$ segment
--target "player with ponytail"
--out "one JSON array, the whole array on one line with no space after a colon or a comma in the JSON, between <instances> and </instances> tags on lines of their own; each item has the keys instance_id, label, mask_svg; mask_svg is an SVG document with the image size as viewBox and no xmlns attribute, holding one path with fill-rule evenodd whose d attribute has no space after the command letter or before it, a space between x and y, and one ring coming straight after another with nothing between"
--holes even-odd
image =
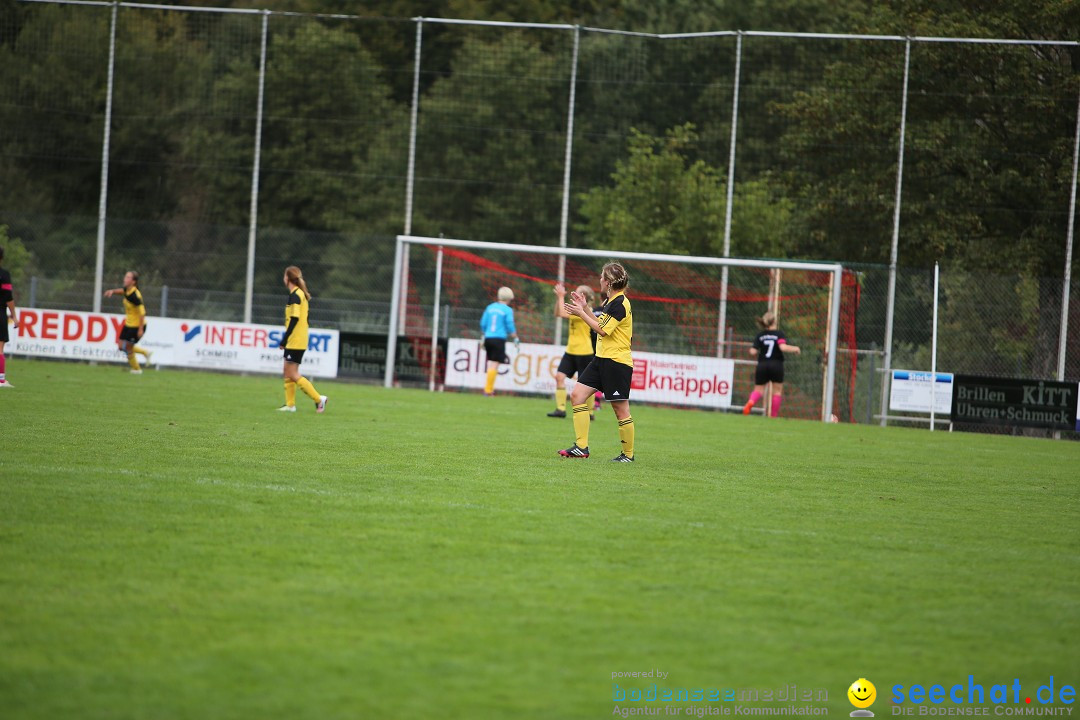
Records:
<instances>
[{"instance_id":1,"label":"player with ponytail","mask_svg":"<svg viewBox=\"0 0 1080 720\"><path fill-rule=\"evenodd\" d=\"M763 397L768 383L772 385L771 407L767 411L771 417L777 417L782 401L782 392L784 377L784 353L800 354L801 348L788 344L784 333L778 329L776 313L768 310L763 316L755 319L761 331L757 335L749 351L752 356L757 356L757 366L755 372L755 387L743 409L743 414L748 415L757 401Z\"/></svg>"},{"instance_id":2,"label":"player with ponytail","mask_svg":"<svg viewBox=\"0 0 1080 720\"><path fill-rule=\"evenodd\" d=\"M583 320L597 335L596 355L594 359L579 376L571 394L575 442L570 448L558 451L560 456L568 458L589 458L588 440L590 424L591 399L598 390L602 391L615 413L622 450L613 462L634 462L635 427L629 409L629 398L633 372L631 349L633 322L631 306L625 295L629 282L628 274L621 264L612 262L604 265L600 277L600 291L609 297L599 317L595 317L584 293L575 291L571 294L572 302L565 305L566 312Z\"/></svg>"},{"instance_id":3,"label":"player with ponytail","mask_svg":"<svg viewBox=\"0 0 1080 720\"><path fill-rule=\"evenodd\" d=\"M139 273L135 271L128 271L123 278L123 287L110 289L104 292L104 297L110 297L115 294L122 294L125 313L125 323L118 336L117 341L118 348L127 355L131 374L142 374L137 355L143 355L149 365L152 353L135 344L144 336L147 328L145 303L138 285Z\"/></svg>"},{"instance_id":4,"label":"player with ponytail","mask_svg":"<svg viewBox=\"0 0 1080 720\"><path fill-rule=\"evenodd\" d=\"M279 410L285 412L296 412L295 396L297 386L316 403L316 413L324 412L328 397L319 394L310 381L300 374L300 365L308 345L309 337L308 312L311 295L299 267L290 266L285 269L283 281L289 293L285 313L286 329L280 344L284 351L284 364L283 369L285 396L285 403Z\"/></svg>"}]
</instances>

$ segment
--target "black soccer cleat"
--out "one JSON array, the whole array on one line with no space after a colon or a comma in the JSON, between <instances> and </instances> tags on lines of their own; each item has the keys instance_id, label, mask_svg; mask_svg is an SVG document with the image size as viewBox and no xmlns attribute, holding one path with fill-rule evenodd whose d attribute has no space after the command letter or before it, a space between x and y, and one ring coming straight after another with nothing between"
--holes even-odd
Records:
<instances>
[{"instance_id":1,"label":"black soccer cleat","mask_svg":"<svg viewBox=\"0 0 1080 720\"><path fill-rule=\"evenodd\" d=\"M589 452L588 448L580 448L575 444L567 449L558 451L559 455L565 458L589 458Z\"/></svg>"},{"instance_id":2,"label":"black soccer cleat","mask_svg":"<svg viewBox=\"0 0 1080 720\"><path fill-rule=\"evenodd\" d=\"M627 462L631 463L634 462L634 458L628 456L624 453L620 453L620 455L612 459L611 462L621 462L625 463Z\"/></svg>"},{"instance_id":3,"label":"black soccer cleat","mask_svg":"<svg viewBox=\"0 0 1080 720\"><path fill-rule=\"evenodd\" d=\"M567 415L565 410L557 409L547 414L548 417L557 418L565 418Z\"/></svg>"}]
</instances>

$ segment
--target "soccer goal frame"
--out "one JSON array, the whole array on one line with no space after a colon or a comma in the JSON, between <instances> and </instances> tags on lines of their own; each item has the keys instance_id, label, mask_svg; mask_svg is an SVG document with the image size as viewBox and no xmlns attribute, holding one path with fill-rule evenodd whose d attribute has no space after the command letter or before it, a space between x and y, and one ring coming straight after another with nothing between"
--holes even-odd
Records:
<instances>
[{"instance_id":1,"label":"soccer goal frame","mask_svg":"<svg viewBox=\"0 0 1080 720\"><path fill-rule=\"evenodd\" d=\"M545 254L560 256L618 260L675 263L734 268L781 269L826 272L831 274L828 314L825 385L821 421L829 422L833 413L833 398L835 390L837 349L843 281L843 264L833 263L676 255L530 245L407 235L397 235L395 246L394 270L387 342L384 384L386 388L393 388L399 331L401 322L402 298L408 272L408 252L412 245L510 252ZM436 275L436 299L441 279Z\"/></svg>"}]
</instances>

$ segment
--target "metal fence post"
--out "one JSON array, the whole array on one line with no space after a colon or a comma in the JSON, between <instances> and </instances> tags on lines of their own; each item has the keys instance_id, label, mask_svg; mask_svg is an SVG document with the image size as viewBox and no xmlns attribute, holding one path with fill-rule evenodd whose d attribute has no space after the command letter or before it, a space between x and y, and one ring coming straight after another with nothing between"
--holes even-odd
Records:
<instances>
[{"instance_id":1,"label":"metal fence post","mask_svg":"<svg viewBox=\"0 0 1080 720\"><path fill-rule=\"evenodd\" d=\"M1077 198L1078 162L1080 162L1080 98L1078 100L1076 131L1074 142L1073 167L1067 231L1066 255L1064 272L1061 321L1059 336L1059 345L1057 371L1057 381L1064 381L1066 358L1066 344L1068 327L1072 260Z\"/></svg>"},{"instance_id":2,"label":"metal fence post","mask_svg":"<svg viewBox=\"0 0 1080 720\"><path fill-rule=\"evenodd\" d=\"M580 27L575 25L573 39L572 62L568 106L568 112L564 166L563 189L560 228L560 247L567 247L571 176L573 145L574 119L576 99L576 88L578 67L580 36ZM565 271L566 261L565 256L560 255L558 261L558 283L565 284ZM554 339L556 345L562 345L562 319L556 316Z\"/></svg>"},{"instance_id":3,"label":"metal fence post","mask_svg":"<svg viewBox=\"0 0 1080 720\"><path fill-rule=\"evenodd\" d=\"M169 287L166 285L162 285L160 297L160 307L159 309L161 317L167 317Z\"/></svg>"},{"instance_id":4,"label":"metal fence post","mask_svg":"<svg viewBox=\"0 0 1080 720\"><path fill-rule=\"evenodd\" d=\"M111 120L113 100L117 16L119 4L114 1L111 7L111 14L109 48L102 155L95 267L94 292L92 306L94 312L100 312L103 289L104 258L109 168L109 153L111 134Z\"/></svg>"},{"instance_id":5,"label":"metal fence post","mask_svg":"<svg viewBox=\"0 0 1080 720\"><path fill-rule=\"evenodd\" d=\"M38 280L37 276L33 276L30 278L29 289L29 299L27 305L30 308L36 308L36 301Z\"/></svg>"},{"instance_id":6,"label":"metal fence post","mask_svg":"<svg viewBox=\"0 0 1080 720\"><path fill-rule=\"evenodd\" d=\"M728 171L726 181L726 200L723 248L723 257L729 257L733 208L733 196L735 172L738 109L739 104L743 32L739 30L736 39L736 53L733 92ZM721 270L720 305L718 315L718 338L717 357L726 356L725 339L728 288L729 280L729 268L725 265Z\"/></svg>"},{"instance_id":7,"label":"metal fence post","mask_svg":"<svg viewBox=\"0 0 1080 720\"><path fill-rule=\"evenodd\" d=\"M269 11L265 9L262 14L260 57L253 160L246 275L243 319L245 323L252 323L252 311L257 225L260 168L261 162L261 140L263 120L266 61Z\"/></svg>"},{"instance_id":8,"label":"metal fence post","mask_svg":"<svg viewBox=\"0 0 1080 720\"><path fill-rule=\"evenodd\" d=\"M877 346L876 342L871 342L871 353L869 354L870 366L868 376L867 409L866 417L868 425L873 422L873 416L872 407L874 391L874 382L876 371L876 356Z\"/></svg>"},{"instance_id":9,"label":"metal fence post","mask_svg":"<svg viewBox=\"0 0 1080 720\"><path fill-rule=\"evenodd\" d=\"M423 17L418 17L414 19L417 23L414 56L414 71L410 118L410 127L407 169L404 227L404 235L412 235L412 226L415 184L415 169L418 123L419 90L422 53ZM407 292L407 279L409 271L409 258L407 252L400 267L396 270L402 277L395 277L394 283L404 282L400 285L402 292ZM396 321L404 328L406 320L407 303L398 303L399 316Z\"/></svg>"},{"instance_id":10,"label":"metal fence post","mask_svg":"<svg viewBox=\"0 0 1080 720\"><path fill-rule=\"evenodd\" d=\"M939 312L939 294L940 280L939 263L935 261L934 270L934 300L932 316L931 381L930 406L930 431L933 432L935 428L936 377L937 361L938 322Z\"/></svg>"},{"instance_id":11,"label":"metal fence post","mask_svg":"<svg viewBox=\"0 0 1080 720\"><path fill-rule=\"evenodd\" d=\"M889 275L884 346L881 426L887 426L887 415L886 411L891 377L891 355L893 342L898 244L899 237L906 125L910 68L911 41L909 37L905 42L905 50L903 84L898 150L898 161L895 191L893 228L890 252Z\"/></svg>"},{"instance_id":12,"label":"metal fence post","mask_svg":"<svg viewBox=\"0 0 1080 720\"><path fill-rule=\"evenodd\" d=\"M429 391L435 391L436 382L438 340L440 325L440 313L441 291L443 264L443 249L440 245L437 254L432 322L432 332L430 370Z\"/></svg>"}]
</instances>

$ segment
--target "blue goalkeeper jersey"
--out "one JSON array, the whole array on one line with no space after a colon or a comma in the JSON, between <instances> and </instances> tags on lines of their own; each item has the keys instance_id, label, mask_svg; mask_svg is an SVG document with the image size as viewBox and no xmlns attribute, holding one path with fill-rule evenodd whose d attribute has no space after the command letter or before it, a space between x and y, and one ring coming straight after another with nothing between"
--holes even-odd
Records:
<instances>
[{"instance_id":1,"label":"blue goalkeeper jersey","mask_svg":"<svg viewBox=\"0 0 1080 720\"><path fill-rule=\"evenodd\" d=\"M512 334L516 334L513 310L508 305L498 302L492 302L485 310L482 316L480 324L482 332L485 338L496 338L505 339Z\"/></svg>"}]
</instances>

